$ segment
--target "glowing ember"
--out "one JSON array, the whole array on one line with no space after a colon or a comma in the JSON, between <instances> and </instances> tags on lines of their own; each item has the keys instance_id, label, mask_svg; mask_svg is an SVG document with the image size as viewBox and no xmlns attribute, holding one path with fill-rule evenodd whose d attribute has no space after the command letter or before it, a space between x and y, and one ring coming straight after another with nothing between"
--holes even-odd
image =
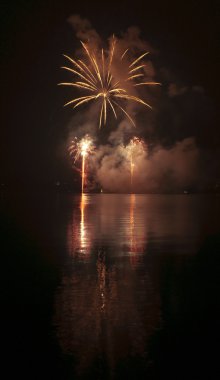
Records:
<instances>
[{"instance_id":1,"label":"glowing ember","mask_svg":"<svg viewBox=\"0 0 220 380\"><path fill-rule=\"evenodd\" d=\"M75 108L83 104L95 100L93 101L101 100L101 105L99 119L99 128L103 123L106 124L107 112L107 107L109 107L117 120L116 107L120 109L123 112L133 125L135 125L134 121L124 108L118 102L119 100L134 101L144 105L147 107L152 108L150 105L140 98L129 93L126 87L130 87L149 85L157 85L161 83L144 81L138 83L133 80L145 76L141 71L146 65L138 63L148 54L148 52L144 53L128 65L124 64L123 60L129 49L125 50L118 60L118 64L123 65L123 71L127 70L125 78L116 79L112 69L112 64L117 58L115 54L116 46L116 40L113 35L110 49L107 55L105 53L103 49L95 55L87 44L81 42L87 59L85 62L79 59L75 60L66 55L63 55L72 63L72 67L63 66L62 68L72 73L80 79L72 82L67 82L59 83L59 85L70 86L85 90L89 94L75 98L66 103L64 106L71 105Z\"/></svg>"},{"instance_id":2,"label":"glowing ember","mask_svg":"<svg viewBox=\"0 0 220 380\"><path fill-rule=\"evenodd\" d=\"M82 157L82 168L81 170L82 182L81 189L83 194L84 190L84 187L86 179L86 157L91 154L93 153L94 149L93 140L91 139L89 135L87 135L79 141L78 141L76 137L71 143L70 147L69 148L70 156L74 158L74 163L78 160L81 155Z\"/></svg>"}]
</instances>

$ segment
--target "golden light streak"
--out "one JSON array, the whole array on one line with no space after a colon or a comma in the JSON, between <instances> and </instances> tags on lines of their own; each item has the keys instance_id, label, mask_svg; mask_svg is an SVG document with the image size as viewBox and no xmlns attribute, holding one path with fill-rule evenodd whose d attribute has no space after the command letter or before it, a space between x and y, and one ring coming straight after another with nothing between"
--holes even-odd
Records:
<instances>
[{"instance_id":1,"label":"golden light streak","mask_svg":"<svg viewBox=\"0 0 220 380\"><path fill-rule=\"evenodd\" d=\"M143 58L145 58L143 57L149 54L149 52L147 52L145 53L140 56L134 61L130 64L129 68L133 66Z\"/></svg>"},{"instance_id":2,"label":"golden light streak","mask_svg":"<svg viewBox=\"0 0 220 380\"><path fill-rule=\"evenodd\" d=\"M87 156L93 153L94 149L93 141L92 140L89 136L90 135L87 135L79 141L78 142L76 137L71 143L69 148L70 156L74 158L74 163L78 160L80 155L82 157L81 172L81 179L82 177L81 186L81 191L83 195L86 181L86 160Z\"/></svg>"},{"instance_id":3,"label":"golden light streak","mask_svg":"<svg viewBox=\"0 0 220 380\"><path fill-rule=\"evenodd\" d=\"M137 67L136 67L133 69L128 72L131 73L141 69L142 68L147 66L145 65L141 65Z\"/></svg>"},{"instance_id":4,"label":"golden light streak","mask_svg":"<svg viewBox=\"0 0 220 380\"><path fill-rule=\"evenodd\" d=\"M96 70L97 75L99 79L100 83L103 89L103 84L101 75L98 64L97 63L95 57L93 57L93 59Z\"/></svg>"},{"instance_id":5,"label":"golden light streak","mask_svg":"<svg viewBox=\"0 0 220 380\"><path fill-rule=\"evenodd\" d=\"M107 112L106 107L106 94L104 94L103 97L104 111L104 124L106 124L106 116Z\"/></svg>"},{"instance_id":6,"label":"golden light streak","mask_svg":"<svg viewBox=\"0 0 220 380\"><path fill-rule=\"evenodd\" d=\"M127 81L130 80L140 77L144 76L144 74L136 74L134 75L133 75L129 77L128 77Z\"/></svg>"},{"instance_id":7,"label":"golden light streak","mask_svg":"<svg viewBox=\"0 0 220 380\"><path fill-rule=\"evenodd\" d=\"M82 154L82 181L81 190L82 194L84 193L84 189L85 175L85 156L86 155Z\"/></svg>"},{"instance_id":8,"label":"golden light streak","mask_svg":"<svg viewBox=\"0 0 220 380\"><path fill-rule=\"evenodd\" d=\"M79 60L79 61L92 77L96 83L97 81L95 77L92 73L90 69L89 70L89 66L88 68L85 63L83 61Z\"/></svg>"},{"instance_id":9,"label":"golden light streak","mask_svg":"<svg viewBox=\"0 0 220 380\"><path fill-rule=\"evenodd\" d=\"M100 114L99 127L100 129L101 127L102 120L103 108L103 102L102 105Z\"/></svg>"},{"instance_id":10,"label":"golden light streak","mask_svg":"<svg viewBox=\"0 0 220 380\"><path fill-rule=\"evenodd\" d=\"M70 56L64 55L63 56L69 60L82 72L87 76L89 76L89 77L93 82L93 79L96 79L94 78L92 78L88 73L85 69L87 68L85 66L85 68L83 67L78 63L74 60L69 57Z\"/></svg>"},{"instance_id":11,"label":"golden light streak","mask_svg":"<svg viewBox=\"0 0 220 380\"><path fill-rule=\"evenodd\" d=\"M94 91L94 88L88 84L82 82L71 83L72 82L62 82L64 83L59 83L59 85L70 86L81 88L84 88L82 89L86 88L91 91ZM83 83L82 85L81 83L82 83Z\"/></svg>"},{"instance_id":12,"label":"golden light streak","mask_svg":"<svg viewBox=\"0 0 220 380\"><path fill-rule=\"evenodd\" d=\"M76 98L72 100L65 104L63 105L66 106L73 103L77 103L78 101L81 102L81 100L85 100L87 101L91 99L92 98L96 98L96 96L83 96L85 97Z\"/></svg>"},{"instance_id":13,"label":"golden light streak","mask_svg":"<svg viewBox=\"0 0 220 380\"><path fill-rule=\"evenodd\" d=\"M122 98L135 101L139 103L143 104L152 109L152 107L141 99L137 97L129 95L122 94L118 94L116 95L115 96L115 97Z\"/></svg>"},{"instance_id":14,"label":"golden light streak","mask_svg":"<svg viewBox=\"0 0 220 380\"><path fill-rule=\"evenodd\" d=\"M140 98L128 92L126 82L130 81L129 86L133 87L145 85L158 85L158 82L146 82L143 80L139 83L133 81L145 75L137 71L144 69L145 65L139 63L148 53L147 51L141 55L130 64L125 62L125 68L123 67L126 75L124 79L119 80L115 78L113 70L113 64L117 65L116 42L117 42L114 36L113 36L110 49L107 54L103 49L95 55L95 54L88 45L81 41L82 46L86 56L87 60L75 60L67 55L63 56L72 63L73 67L62 66L62 68L68 71L82 79L81 81L65 82L59 83L59 85L74 87L80 90L88 91L93 94L75 98L67 102L64 106L71 105L75 108L91 101L96 101L100 102L99 127L106 124L107 120L107 110L109 106L117 120L117 114L114 105L119 108L135 127L135 122L125 109L125 106L116 102L117 99L126 102L134 101L147 107L152 109L152 107L146 102ZM118 60L122 61L129 49L126 49Z\"/></svg>"},{"instance_id":15,"label":"golden light streak","mask_svg":"<svg viewBox=\"0 0 220 380\"><path fill-rule=\"evenodd\" d=\"M104 79L105 73L105 63L104 52L102 48L102 74Z\"/></svg>"},{"instance_id":16,"label":"golden light streak","mask_svg":"<svg viewBox=\"0 0 220 380\"><path fill-rule=\"evenodd\" d=\"M80 225L80 234L81 248L81 250L83 246L84 248L85 242L85 225L84 218L85 202L85 194L83 192L83 188L82 190L80 205L81 216Z\"/></svg>"},{"instance_id":17,"label":"golden light streak","mask_svg":"<svg viewBox=\"0 0 220 380\"><path fill-rule=\"evenodd\" d=\"M83 79L91 85L95 84L94 83L86 77L77 71L73 69L66 67L67 66L62 66L61 68L71 72L77 75Z\"/></svg>"},{"instance_id":18,"label":"golden light streak","mask_svg":"<svg viewBox=\"0 0 220 380\"><path fill-rule=\"evenodd\" d=\"M121 58L122 61L125 55L126 55L129 50L130 49L126 49L122 55Z\"/></svg>"},{"instance_id":19,"label":"golden light streak","mask_svg":"<svg viewBox=\"0 0 220 380\"><path fill-rule=\"evenodd\" d=\"M120 106L117 102L112 100L112 102L120 108L125 115L126 115L133 125L135 128L135 124L133 120L130 116L124 109L124 108Z\"/></svg>"},{"instance_id":20,"label":"golden light streak","mask_svg":"<svg viewBox=\"0 0 220 380\"><path fill-rule=\"evenodd\" d=\"M157 82L140 82L142 83L138 83L134 84L134 86L149 85L161 85L161 83Z\"/></svg>"},{"instance_id":21,"label":"golden light streak","mask_svg":"<svg viewBox=\"0 0 220 380\"><path fill-rule=\"evenodd\" d=\"M107 81L107 87L109 87L111 83L112 79L112 75L110 75Z\"/></svg>"},{"instance_id":22,"label":"golden light streak","mask_svg":"<svg viewBox=\"0 0 220 380\"><path fill-rule=\"evenodd\" d=\"M117 115L113 106L110 100L107 98L108 103L109 103L112 110L116 119L117 119Z\"/></svg>"},{"instance_id":23,"label":"golden light streak","mask_svg":"<svg viewBox=\"0 0 220 380\"><path fill-rule=\"evenodd\" d=\"M78 82L80 81L76 82L76 84L81 84L79 85L85 86L94 90L95 90L95 87L86 83L82 82Z\"/></svg>"},{"instance_id":24,"label":"golden light streak","mask_svg":"<svg viewBox=\"0 0 220 380\"><path fill-rule=\"evenodd\" d=\"M97 97L95 96L89 96L84 99L80 101L75 105L74 104L74 108L75 108L84 103L86 103L90 101L91 100L95 99Z\"/></svg>"},{"instance_id":25,"label":"golden light streak","mask_svg":"<svg viewBox=\"0 0 220 380\"><path fill-rule=\"evenodd\" d=\"M88 56L93 67L94 69L95 67L94 66L94 62L90 53L86 45L87 44L84 44L81 40L81 43L83 47L86 52L87 56Z\"/></svg>"}]
</instances>

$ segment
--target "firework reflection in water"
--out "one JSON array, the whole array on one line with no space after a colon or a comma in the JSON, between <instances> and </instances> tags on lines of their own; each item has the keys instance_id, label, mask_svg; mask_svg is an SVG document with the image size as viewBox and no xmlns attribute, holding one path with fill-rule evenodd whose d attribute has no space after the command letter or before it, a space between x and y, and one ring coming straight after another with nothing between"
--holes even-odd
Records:
<instances>
[{"instance_id":1,"label":"firework reflection in water","mask_svg":"<svg viewBox=\"0 0 220 380\"><path fill-rule=\"evenodd\" d=\"M147 243L147 234L145 220L146 214L142 196L138 196L138 204L136 208L136 198L134 194L117 196L110 194L82 194L74 198L73 216L68 227L68 238L69 250L71 259L64 270L62 282L56 296L56 311L54 321L57 331L58 339L64 353L73 356L76 364L76 375L82 376L96 368L97 360L102 371L105 365L112 377L119 364L127 357L140 357L140 363L144 366L147 360L145 345L150 339L155 327L160 325L160 318L159 299L155 293L147 270L142 271L144 251ZM147 298L147 307L142 307L146 302Z\"/></svg>"}]
</instances>

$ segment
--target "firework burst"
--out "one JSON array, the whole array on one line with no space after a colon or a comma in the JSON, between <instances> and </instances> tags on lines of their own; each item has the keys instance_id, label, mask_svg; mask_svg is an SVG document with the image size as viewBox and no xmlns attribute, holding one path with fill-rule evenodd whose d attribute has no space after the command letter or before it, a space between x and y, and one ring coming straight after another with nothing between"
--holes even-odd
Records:
<instances>
[{"instance_id":1,"label":"firework burst","mask_svg":"<svg viewBox=\"0 0 220 380\"><path fill-rule=\"evenodd\" d=\"M72 140L69 149L70 156L74 159L74 164L80 157L81 156L82 158L82 165L81 169L82 183L81 187L82 193L84 193L84 189L86 178L86 159L89 155L93 153L94 149L93 141L89 135L88 134L80 140L78 141L76 137L73 141Z\"/></svg>"},{"instance_id":2,"label":"firework burst","mask_svg":"<svg viewBox=\"0 0 220 380\"><path fill-rule=\"evenodd\" d=\"M127 88L131 87L151 85L159 85L159 82L144 81L137 83L136 80L144 77L143 70L145 65L141 63L142 59L149 53L147 51L136 59L125 65L123 61L128 52L127 48L120 56L119 60L121 65L128 66L126 76L123 80L116 79L112 67L113 63L117 58L115 53L116 49L116 40L113 35L110 49L107 55L102 48L95 56L88 44L81 42L86 57L85 61L79 59L75 60L65 54L64 57L71 63L72 67L63 66L62 68L72 73L77 79L72 82L67 82L59 83L59 85L75 87L84 91L86 95L75 98L66 103L65 106L71 105L75 108L83 104L93 101L100 101L99 127L106 124L107 116L107 109L110 109L116 119L117 119L117 109L123 112L133 125L135 126L134 120L132 118L121 104L122 101L133 101L141 104L149 108L153 107L140 98L130 93Z\"/></svg>"}]
</instances>

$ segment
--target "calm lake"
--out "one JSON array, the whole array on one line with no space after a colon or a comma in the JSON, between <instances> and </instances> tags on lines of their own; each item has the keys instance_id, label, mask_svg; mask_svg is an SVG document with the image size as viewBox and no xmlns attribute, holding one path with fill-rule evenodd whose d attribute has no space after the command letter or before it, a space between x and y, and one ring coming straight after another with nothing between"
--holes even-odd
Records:
<instances>
[{"instance_id":1,"label":"calm lake","mask_svg":"<svg viewBox=\"0 0 220 380\"><path fill-rule=\"evenodd\" d=\"M15 242L8 244L10 257L16 261L5 298L9 309L5 323L10 332L5 335L14 356L18 352L18 369L28 378L24 368L30 373L30 379L150 379L185 379L213 370L217 364L217 356L214 346L215 336L219 329L218 319L219 295L219 225L220 197L203 195L163 195L107 194L64 195L57 194L48 202L40 201L37 196L31 199L32 208L26 206L21 217L17 217L14 230L10 227L9 240L16 233ZM18 237L17 224L23 233L23 238ZM21 214L22 202L17 208L17 215ZM18 247L23 247L17 255ZM22 363L21 356L27 363ZM14 266L10 261L8 267Z\"/></svg>"}]
</instances>

